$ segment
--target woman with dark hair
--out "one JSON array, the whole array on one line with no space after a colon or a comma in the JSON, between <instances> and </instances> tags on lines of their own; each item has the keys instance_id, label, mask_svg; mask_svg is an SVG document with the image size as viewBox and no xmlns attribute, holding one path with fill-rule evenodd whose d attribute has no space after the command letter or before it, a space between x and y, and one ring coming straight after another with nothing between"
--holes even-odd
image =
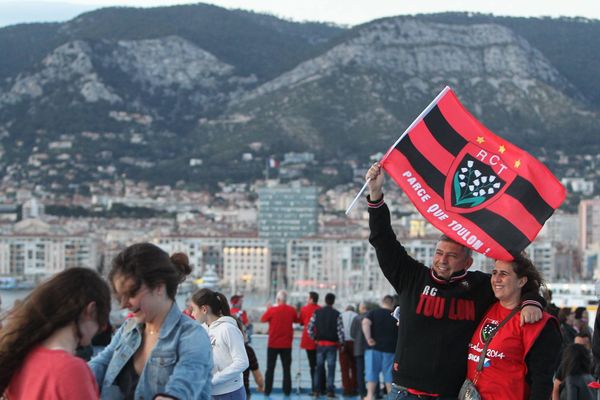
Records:
<instances>
[{"instance_id":1,"label":"woman with dark hair","mask_svg":"<svg viewBox=\"0 0 600 400\"><path fill-rule=\"evenodd\" d=\"M591 374L592 364L590 351L584 346L580 344L572 344L565 348L560 369L560 376L555 377L554 384L557 392L553 394L553 399L560 400L591 400L595 398L593 390L587 385L595 380Z\"/></svg>"},{"instance_id":2,"label":"woman with dark hair","mask_svg":"<svg viewBox=\"0 0 600 400\"><path fill-rule=\"evenodd\" d=\"M10 313L10 321L0 332L0 398L3 392L8 399L97 399L99 394L97 385L93 375L83 360L74 356L77 347L89 345L94 335L107 323L110 310L110 291L108 285L95 271L85 268L71 268L57 274L34 289L21 305Z\"/></svg>"},{"instance_id":3,"label":"woman with dark hair","mask_svg":"<svg viewBox=\"0 0 600 400\"><path fill-rule=\"evenodd\" d=\"M236 320L230 314L230 309L226 298L223 294L204 288L194 293L192 297L192 314L197 321L208 326L208 332L212 346L213 354L212 387L212 399L217 400L246 400L246 395L243 379L243 371L249 367L249 362L244 345L244 340L242 332L238 327Z\"/></svg>"},{"instance_id":4,"label":"woman with dark hair","mask_svg":"<svg viewBox=\"0 0 600 400\"><path fill-rule=\"evenodd\" d=\"M552 391L552 379L561 341L560 332L555 318L544 312L541 320L533 324L520 325L520 306L523 296L538 293L543 282L539 273L530 260L520 254L512 261L497 260L491 276L492 290L499 301L491 307L481 321L470 342L467 366L467 378L472 381L484 400L503 399L501 400L548 399Z\"/></svg>"},{"instance_id":5,"label":"woman with dark hair","mask_svg":"<svg viewBox=\"0 0 600 400\"><path fill-rule=\"evenodd\" d=\"M111 285L122 308L127 308L132 315L115 334L110 344L96 357L89 362L98 382L102 399L208 399L210 395L210 374L212 363L209 340L205 331L193 320L182 314L175 301L177 287L191 271L187 256L181 252L171 256L155 245L148 243L139 243L128 247L114 258L109 275Z\"/></svg>"}]
</instances>

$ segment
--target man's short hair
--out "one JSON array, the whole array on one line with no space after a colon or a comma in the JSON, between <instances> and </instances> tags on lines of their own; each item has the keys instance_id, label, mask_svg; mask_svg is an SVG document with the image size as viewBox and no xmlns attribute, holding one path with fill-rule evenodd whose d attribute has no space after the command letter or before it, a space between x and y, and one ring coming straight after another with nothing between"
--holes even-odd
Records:
<instances>
[{"instance_id":1,"label":"man's short hair","mask_svg":"<svg viewBox=\"0 0 600 400\"><path fill-rule=\"evenodd\" d=\"M583 315L583 314L586 310L586 307L577 307L575 310L575 319L579 320L582 319Z\"/></svg>"},{"instance_id":2,"label":"man's short hair","mask_svg":"<svg viewBox=\"0 0 600 400\"><path fill-rule=\"evenodd\" d=\"M395 305L394 304L394 300L393 296L389 295L385 295L382 299L382 303L387 304L391 306Z\"/></svg>"},{"instance_id":3,"label":"man's short hair","mask_svg":"<svg viewBox=\"0 0 600 400\"><path fill-rule=\"evenodd\" d=\"M327 293L325 297L325 303L328 305L333 305L335 302L335 298L336 298L335 294L331 293Z\"/></svg>"},{"instance_id":4,"label":"man's short hair","mask_svg":"<svg viewBox=\"0 0 600 400\"><path fill-rule=\"evenodd\" d=\"M281 301L285 302L287 301L287 297L288 295L286 291L285 290L281 290L277 293L276 298L277 300L281 300Z\"/></svg>"},{"instance_id":5,"label":"man's short hair","mask_svg":"<svg viewBox=\"0 0 600 400\"><path fill-rule=\"evenodd\" d=\"M359 313L361 309L367 310L368 306L368 305L365 301L361 301L358 306Z\"/></svg>"},{"instance_id":6,"label":"man's short hair","mask_svg":"<svg viewBox=\"0 0 600 400\"><path fill-rule=\"evenodd\" d=\"M315 304L317 304L319 299L319 294L317 292L311 291L310 293L309 291L309 296Z\"/></svg>"},{"instance_id":7,"label":"man's short hair","mask_svg":"<svg viewBox=\"0 0 600 400\"><path fill-rule=\"evenodd\" d=\"M470 248L456 241L448 236L444 234L443 234L439 237L438 241L441 241L448 242L456 244L460 246L464 249L465 258L472 257L473 250Z\"/></svg>"}]
</instances>

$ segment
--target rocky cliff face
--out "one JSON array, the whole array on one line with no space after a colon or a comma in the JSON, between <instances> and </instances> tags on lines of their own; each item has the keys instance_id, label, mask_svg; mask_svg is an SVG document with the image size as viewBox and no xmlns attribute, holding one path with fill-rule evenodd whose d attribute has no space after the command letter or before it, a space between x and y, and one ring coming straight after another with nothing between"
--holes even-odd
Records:
<instances>
[{"instance_id":1,"label":"rocky cliff face","mask_svg":"<svg viewBox=\"0 0 600 400\"><path fill-rule=\"evenodd\" d=\"M384 151L443 87L448 84L455 89L466 106L493 130L525 146L546 141L560 142L553 133L565 129L573 133L573 124L587 132L594 123L587 117L595 115L583 101L583 97L549 62L540 52L505 27L493 24L455 25L427 22L400 17L378 21L356 29L353 37L273 80L264 84L231 103L229 113L211 125L230 131L229 135L241 144L256 140L255 132L272 131L289 138L290 147L316 147L325 151L335 145L336 152ZM248 123L227 123L229 114L246 115ZM587 140L585 136L574 134L569 140Z\"/></svg>"},{"instance_id":2,"label":"rocky cliff face","mask_svg":"<svg viewBox=\"0 0 600 400\"><path fill-rule=\"evenodd\" d=\"M412 76L424 83L433 79L444 79L448 77L467 78L473 81L487 80L497 87L504 81L519 82L524 89L533 81L540 81L564 91L571 86L549 63L542 54L508 29L499 25L487 24L468 26L439 24L401 18L394 18L371 24L357 30L355 37L337 46L321 56L303 63L295 69L264 85L253 94L258 95L303 81L309 77L313 79L351 65L364 69L373 69L390 74Z\"/></svg>"},{"instance_id":3,"label":"rocky cliff face","mask_svg":"<svg viewBox=\"0 0 600 400\"><path fill-rule=\"evenodd\" d=\"M84 41L75 41L60 46L42 60L40 70L32 74L22 74L15 78L10 89L0 95L0 103L15 104L51 95L52 90L58 85L69 86L71 90L81 95L84 101L95 102L102 100L112 103L120 102L121 98L110 88L106 86L96 72L92 61L93 55L92 48Z\"/></svg>"},{"instance_id":4,"label":"rocky cliff face","mask_svg":"<svg viewBox=\"0 0 600 400\"><path fill-rule=\"evenodd\" d=\"M12 80L10 88L0 95L0 103L15 104L46 96L51 96L57 85L65 86L75 97L71 100L92 103L103 101L115 105L126 99L135 99L143 109L152 109L149 105L144 105L144 96L180 97L182 92L189 95L190 105L196 109L207 106L209 102L227 100L231 94L240 91L256 82L256 76L237 77L233 67L219 60L213 55L197 47L189 41L176 36L169 36L158 39L89 43L81 40L70 42L60 46L42 60L37 72L30 74L22 74ZM127 82L129 86L122 86L123 81ZM161 110L152 110L160 114Z\"/></svg>"}]
</instances>

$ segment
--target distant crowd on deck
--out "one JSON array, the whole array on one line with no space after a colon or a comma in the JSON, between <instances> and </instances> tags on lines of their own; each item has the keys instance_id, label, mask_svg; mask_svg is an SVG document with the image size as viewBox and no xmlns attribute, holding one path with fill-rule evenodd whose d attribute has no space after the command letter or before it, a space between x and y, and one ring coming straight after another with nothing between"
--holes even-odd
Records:
<instances>
[{"instance_id":1,"label":"distant crowd on deck","mask_svg":"<svg viewBox=\"0 0 600 400\"><path fill-rule=\"evenodd\" d=\"M409 256L394 232L382 189L383 175L377 162L367 171L370 242L375 249L381 270L397 293L381 297L379 307L370 307L365 303L336 310L334 293L326 294L322 305L316 292L307 293L307 303L298 309L289 304L286 291L277 292L275 304L267 308L259 321L269 324L264 379L249 339L251 322L243 307L243 295L236 294L228 299L224 294L204 288L194 292L186 309L181 311L174 299L179 285L191 271L188 258L183 252L170 255L151 243L137 243L126 248L113 259L107 282L91 269L73 268L60 272L34 289L30 296L3 316L0 332L0 395L8 400L33 399L186 399L244 400L251 396L249 381L252 374L258 392L271 396L278 357L281 361L283 375L282 394L292 396L292 363L293 324L303 325L300 347L306 351L311 377L310 394L314 397L358 396L370 400L386 395L389 400L446 400L455 399L514 400L589 400L596 398L600 368L600 317L591 330L586 308L558 310L546 295L540 274L525 254L515 254L512 260L496 260L491 274L469 270L473 261L471 250L445 236L439 238L431 265L427 266ZM127 320L114 331L108 324L112 293L122 309L130 311ZM335 371L339 361L342 387L335 389Z\"/></svg>"}]
</instances>

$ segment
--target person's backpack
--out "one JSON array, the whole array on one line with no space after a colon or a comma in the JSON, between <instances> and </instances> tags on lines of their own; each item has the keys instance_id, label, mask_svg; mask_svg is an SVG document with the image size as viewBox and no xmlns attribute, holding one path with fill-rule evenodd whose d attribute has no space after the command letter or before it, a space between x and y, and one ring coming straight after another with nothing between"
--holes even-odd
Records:
<instances>
[{"instance_id":1,"label":"person's backpack","mask_svg":"<svg viewBox=\"0 0 600 400\"><path fill-rule=\"evenodd\" d=\"M594 379L590 374L583 375L574 375L566 377L559 392L560 400L596 400L596 394L597 390L589 387L588 384L594 381Z\"/></svg>"}]
</instances>

